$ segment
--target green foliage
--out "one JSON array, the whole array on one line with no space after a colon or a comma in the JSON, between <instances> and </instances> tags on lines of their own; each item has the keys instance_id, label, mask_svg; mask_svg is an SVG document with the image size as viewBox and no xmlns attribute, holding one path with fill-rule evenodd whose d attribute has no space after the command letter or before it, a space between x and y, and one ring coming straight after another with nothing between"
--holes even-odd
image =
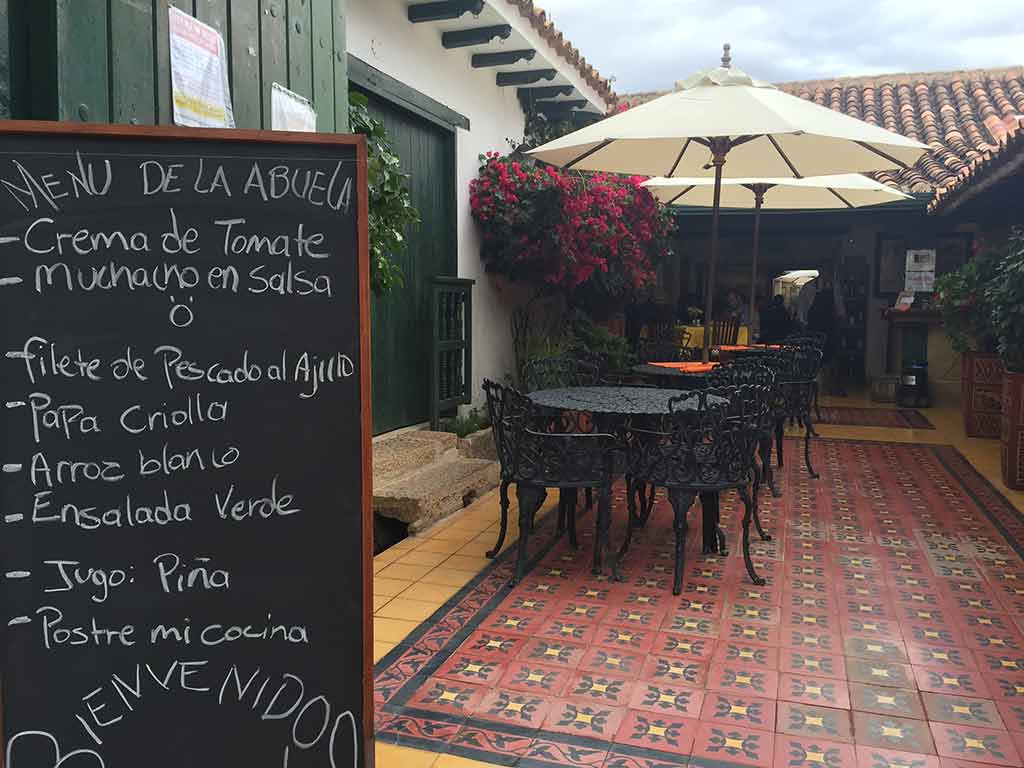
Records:
<instances>
[{"instance_id":1,"label":"green foliage","mask_svg":"<svg viewBox=\"0 0 1024 768\"><path fill-rule=\"evenodd\" d=\"M934 297L935 305L941 311L945 330L955 351L962 353L968 351L995 352L998 344L986 291L996 277L1003 254L999 248L980 248L973 258L959 269L941 276L936 280Z\"/></svg>"},{"instance_id":2,"label":"green foliage","mask_svg":"<svg viewBox=\"0 0 1024 768\"><path fill-rule=\"evenodd\" d=\"M627 340L614 334L605 327L595 322L581 309L566 309L563 303L555 303L542 307L532 302L513 312L513 339L516 363L517 381L522 382L522 373L529 362L550 357L567 356L597 364L602 372L627 372L636 362Z\"/></svg>"},{"instance_id":3,"label":"green foliage","mask_svg":"<svg viewBox=\"0 0 1024 768\"><path fill-rule=\"evenodd\" d=\"M1006 250L996 270L994 279L987 286L985 294L998 342L998 352L1008 370L1024 374L1024 230L1015 227L1008 240Z\"/></svg>"},{"instance_id":4,"label":"green foliage","mask_svg":"<svg viewBox=\"0 0 1024 768\"><path fill-rule=\"evenodd\" d=\"M636 362L625 338L615 335L605 326L595 323L584 312L577 310L572 315L570 323L572 338L571 349L574 356L597 362L602 371L621 372L629 370Z\"/></svg>"},{"instance_id":5,"label":"green foliage","mask_svg":"<svg viewBox=\"0 0 1024 768\"><path fill-rule=\"evenodd\" d=\"M368 199L369 217L368 221L371 270L371 288L378 296L404 284L404 278L401 268L393 259L405 251L407 244L405 236L407 229L420 223L420 214L413 205L407 185L407 175L401 172L400 159L394 151L383 124L369 112L367 96L351 90L349 96L349 115L351 131L366 136L368 153Z\"/></svg>"},{"instance_id":6,"label":"green foliage","mask_svg":"<svg viewBox=\"0 0 1024 768\"><path fill-rule=\"evenodd\" d=\"M463 438L476 432L490 427L489 418L484 410L474 408L468 411L464 416L442 419L439 423L439 430L443 432L455 433L458 437Z\"/></svg>"}]
</instances>

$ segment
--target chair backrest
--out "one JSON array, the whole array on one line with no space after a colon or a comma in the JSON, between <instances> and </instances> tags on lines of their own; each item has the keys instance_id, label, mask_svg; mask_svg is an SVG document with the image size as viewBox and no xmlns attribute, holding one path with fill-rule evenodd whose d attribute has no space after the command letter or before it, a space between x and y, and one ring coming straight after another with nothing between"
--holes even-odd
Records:
<instances>
[{"instance_id":1,"label":"chair backrest","mask_svg":"<svg viewBox=\"0 0 1024 768\"><path fill-rule=\"evenodd\" d=\"M727 361L717 366L705 376L709 387L724 387L752 384L774 388L776 381L777 375L771 366L763 364L760 358L738 358Z\"/></svg>"},{"instance_id":2,"label":"chair backrest","mask_svg":"<svg viewBox=\"0 0 1024 768\"><path fill-rule=\"evenodd\" d=\"M482 386L486 397L486 403L494 441L502 475L509 478L514 471L516 448L515 442L524 426L526 415L521 397L514 397L519 394L512 388L504 386L485 378Z\"/></svg>"},{"instance_id":3,"label":"chair backrest","mask_svg":"<svg viewBox=\"0 0 1024 768\"><path fill-rule=\"evenodd\" d=\"M739 326L739 320L735 317L726 319L713 321L710 326L711 338L710 346L730 345L734 345L738 342Z\"/></svg>"},{"instance_id":4,"label":"chair backrest","mask_svg":"<svg viewBox=\"0 0 1024 768\"><path fill-rule=\"evenodd\" d=\"M595 363L568 356L555 356L557 357L540 358L529 361L524 368L522 385L527 392L533 392L538 390L580 386L594 386L600 382L600 369Z\"/></svg>"},{"instance_id":5,"label":"chair backrest","mask_svg":"<svg viewBox=\"0 0 1024 768\"><path fill-rule=\"evenodd\" d=\"M615 445L614 437L607 434L568 431L573 422L534 406L527 397L513 388L485 380L484 385L492 428L503 477L516 482L549 487L588 487L610 482L611 452Z\"/></svg>"},{"instance_id":6,"label":"chair backrest","mask_svg":"<svg viewBox=\"0 0 1024 768\"><path fill-rule=\"evenodd\" d=\"M768 387L754 383L728 387L715 387L684 393L669 401L670 416L663 421L667 429L661 434L638 434L633 442L631 473L647 482L671 488L681 488L695 491L722 490L747 484L750 480L755 449L769 411L770 392Z\"/></svg>"},{"instance_id":7,"label":"chair backrest","mask_svg":"<svg viewBox=\"0 0 1024 768\"><path fill-rule=\"evenodd\" d=\"M825 333L818 331L803 331L801 332L787 336L783 344L794 346L811 346L819 349L823 349L827 341L828 337Z\"/></svg>"}]
</instances>

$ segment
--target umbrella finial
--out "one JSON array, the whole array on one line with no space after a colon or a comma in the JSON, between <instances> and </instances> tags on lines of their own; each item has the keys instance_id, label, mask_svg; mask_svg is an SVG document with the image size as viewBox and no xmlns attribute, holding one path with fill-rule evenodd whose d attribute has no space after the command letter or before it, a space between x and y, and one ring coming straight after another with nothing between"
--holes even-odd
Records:
<instances>
[{"instance_id":1,"label":"umbrella finial","mask_svg":"<svg viewBox=\"0 0 1024 768\"><path fill-rule=\"evenodd\" d=\"M731 49L731 45L728 43L723 44L723 54L721 62L723 68L731 68L731 57L730 53Z\"/></svg>"}]
</instances>

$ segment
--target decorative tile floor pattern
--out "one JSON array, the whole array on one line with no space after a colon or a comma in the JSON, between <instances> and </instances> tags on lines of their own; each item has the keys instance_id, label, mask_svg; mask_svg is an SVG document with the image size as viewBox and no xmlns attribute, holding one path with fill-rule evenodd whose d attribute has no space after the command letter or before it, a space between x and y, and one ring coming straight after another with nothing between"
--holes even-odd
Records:
<instances>
[{"instance_id":1,"label":"decorative tile floor pattern","mask_svg":"<svg viewBox=\"0 0 1024 768\"><path fill-rule=\"evenodd\" d=\"M769 584L759 589L747 581L736 540L729 558L700 557L698 531L691 536L684 594L674 599L669 589L672 560L668 507L662 498L647 529L636 535L621 584L590 576L591 519L582 519L579 552L562 541L538 552L537 560L519 588L506 589L513 561L507 555L488 567L396 646L378 664L375 689L378 749L390 744L504 765L588 765L618 768L665 766L877 766L881 768L1024 764L1024 560L1009 542L1024 542L1024 518L959 452L948 446L832 440L819 441L814 450L822 480L810 481L791 442L781 501L763 497L762 518L776 540L755 545L757 565ZM723 497L723 526L734 533L740 512L734 498ZM550 545L550 525L537 535L538 548ZM400 559L377 574L404 573ZM452 558L462 548L434 545Z\"/></svg>"},{"instance_id":2,"label":"decorative tile floor pattern","mask_svg":"<svg viewBox=\"0 0 1024 768\"><path fill-rule=\"evenodd\" d=\"M875 408L867 408L836 406L821 406L820 420L816 417L814 422L828 425L899 428L906 429L936 429L929 420L921 411L913 409Z\"/></svg>"}]
</instances>

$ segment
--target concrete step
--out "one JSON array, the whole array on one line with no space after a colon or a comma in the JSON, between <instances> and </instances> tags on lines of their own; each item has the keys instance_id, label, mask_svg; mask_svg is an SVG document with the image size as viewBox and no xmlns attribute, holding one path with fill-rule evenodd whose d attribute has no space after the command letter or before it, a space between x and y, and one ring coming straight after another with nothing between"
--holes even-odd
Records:
<instances>
[{"instance_id":1,"label":"concrete step","mask_svg":"<svg viewBox=\"0 0 1024 768\"><path fill-rule=\"evenodd\" d=\"M374 487L387 484L398 478L417 471L428 465L441 460L448 452L457 449L459 439L455 434L422 430L405 432L376 441L373 445L373 473Z\"/></svg>"},{"instance_id":2,"label":"concrete step","mask_svg":"<svg viewBox=\"0 0 1024 768\"><path fill-rule=\"evenodd\" d=\"M499 478L499 468L496 462L483 459L464 458L455 453L447 453L439 460L420 465L418 470L397 476L392 475L386 481L374 484L374 510L377 514L407 523L409 535L416 534L466 506L475 499L497 486Z\"/></svg>"}]
</instances>

